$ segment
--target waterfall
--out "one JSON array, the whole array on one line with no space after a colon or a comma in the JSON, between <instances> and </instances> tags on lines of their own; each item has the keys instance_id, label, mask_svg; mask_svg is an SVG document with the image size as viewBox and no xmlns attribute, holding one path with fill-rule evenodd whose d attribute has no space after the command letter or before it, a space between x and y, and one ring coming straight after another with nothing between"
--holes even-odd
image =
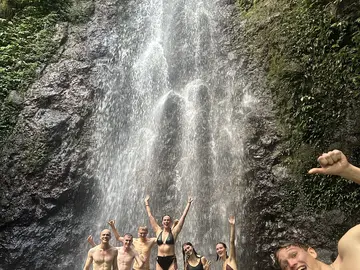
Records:
<instances>
[{"instance_id":1,"label":"waterfall","mask_svg":"<svg viewBox=\"0 0 360 270\"><path fill-rule=\"evenodd\" d=\"M215 245L217 241L229 242L228 216L234 213L237 217L237 235L240 235L240 227L243 186L241 179L243 151L242 141L245 134L241 124L247 109L251 104L252 98L236 65L225 48L230 42L223 32L223 22L229 15L223 1L205 0L139 0L135 1L118 1L118 25L114 26L105 42L111 49L110 58L96 62L101 90L98 96L99 102L96 114L96 129L94 133L94 155L92 167L100 184L102 201L94 212L92 223L96 242L101 229L108 228L107 221L113 218L120 233L131 232L136 238L138 225L150 226L144 205L145 194L149 194L152 212L159 222L164 213L178 219L184 210L188 195L195 198L177 242L177 253L180 269L182 269L180 243L191 241L199 253L214 261L215 256ZM237 237L238 246L242 240Z\"/></svg>"}]
</instances>

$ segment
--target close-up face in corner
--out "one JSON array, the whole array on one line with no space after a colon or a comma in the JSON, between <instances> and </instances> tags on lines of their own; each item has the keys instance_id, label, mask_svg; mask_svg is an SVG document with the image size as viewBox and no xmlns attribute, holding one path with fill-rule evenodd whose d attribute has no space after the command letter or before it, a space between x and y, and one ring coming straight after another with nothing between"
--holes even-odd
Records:
<instances>
[{"instance_id":1,"label":"close-up face in corner","mask_svg":"<svg viewBox=\"0 0 360 270\"><path fill-rule=\"evenodd\" d=\"M313 248L308 248L307 251L300 247L291 245L283 248L276 252L276 258L278 263L281 270L314 270L318 269L317 266L317 259L316 261L317 254Z\"/></svg>"},{"instance_id":2,"label":"close-up face in corner","mask_svg":"<svg viewBox=\"0 0 360 270\"><path fill-rule=\"evenodd\" d=\"M170 227L172 222L171 217L166 215L167 216L164 216L162 220L162 224L164 228L168 228Z\"/></svg>"}]
</instances>

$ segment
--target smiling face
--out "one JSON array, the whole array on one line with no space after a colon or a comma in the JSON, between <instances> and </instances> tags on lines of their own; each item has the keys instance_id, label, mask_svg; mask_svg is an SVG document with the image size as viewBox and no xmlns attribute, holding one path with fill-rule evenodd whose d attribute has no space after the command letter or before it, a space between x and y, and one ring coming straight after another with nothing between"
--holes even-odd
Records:
<instances>
[{"instance_id":1,"label":"smiling face","mask_svg":"<svg viewBox=\"0 0 360 270\"><path fill-rule=\"evenodd\" d=\"M226 259L226 248L222 243L218 243L216 246L216 252L219 258L220 257L222 259Z\"/></svg>"},{"instance_id":2,"label":"smiling face","mask_svg":"<svg viewBox=\"0 0 360 270\"><path fill-rule=\"evenodd\" d=\"M133 237L131 235L127 234L125 234L124 237L123 244L126 249L127 249L131 246L133 239Z\"/></svg>"},{"instance_id":3,"label":"smiling face","mask_svg":"<svg viewBox=\"0 0 360 270\"><path fill-rule=\"evenodd\" d=\"M184 244L183 246L183 250L186 255L190 256L193 252L193 248L192 246L188 244Z\"/></svg>"},{"instance_id":4,"label":"smiling face","mask_svg":"<svg viewBox=\"0 0 360 270\"><path fill-rule=\"evenodd\" d=\"M148 230L144 228L139 228L138 233L138 237L141 238L146 238L147 234L148 234Z\"/></svg>"},{"instance_id":5,"label":"smiling face","mask_svg":"<svg viewBox=\"0 0 360 270\"><path fill-rule=\"evenodd\" d=\"M169 228L171 226L172 220L171 222L171 217L166 215L167 216L164 216L162 220L162 224L164 228Z\"/></svg>"},{"instance_id":6,"label":"smiling face","mask_svg":"<svg viewBox=\"0 0 360 270\"><path fill-rule=\"evenodd\" d=\"M318 262L316 259L317 255L316 251L310 247L306 250L300 247L291 245L283 248L277 251L276 256L278 262L282 270L316 270L320 269Z\"/></svg>"},{"instance_id":7,"label":"smiling face","mask_svg":"<svg viewBox=\"0 0 360 270\"><path fill-rule=\"evenodd\" d=\"M100 233L100 239L102 243L109 243L109 241L111 238L111 234L110 230L106 229L104 230Z\"/></svg>"}]
</instances>

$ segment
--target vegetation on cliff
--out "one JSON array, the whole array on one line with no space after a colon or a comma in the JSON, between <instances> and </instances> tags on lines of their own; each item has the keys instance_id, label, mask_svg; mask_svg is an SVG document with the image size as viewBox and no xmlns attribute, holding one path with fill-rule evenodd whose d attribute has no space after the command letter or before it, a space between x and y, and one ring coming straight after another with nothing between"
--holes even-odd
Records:
<instances>
[{"instance_id":1,"label":"vegetation on cliff","mask_svg":"<svg viewBox=\"0 0 360 270\"><path fill-rule=\"evenodd\" d=\"M24 93L54 53L58 47L52 37L54 35L56 23L64 18L65 14L70 2L65 0L0 0L0 78L0 144L2 144L16 122L18 114L22 107L22 97Z\"/></svg>"},{"instance_id":2,"label":"vegetation on cliff","mask_svg":"<svg viewBox=\"0 0 360 270\"><path fill-rule=\"evenodd\" d=\"M305 175L308 169L317 165L314 161L314 157L330 149L339 148L349 155L355 164L360 164L360 126L360 111L360 2L347 0L237 0L247 25L245 40L251 53L265 68L268 75L267 84L271 91L276 110L286 145L286 161L298 176L298 180L289 187L287 204L291 207L298 203L300 197L302 204L315 210L341 208L347 211L357 211L359 207L360 192L353 184L330 177Z\"/></svg>"}]
</instances>

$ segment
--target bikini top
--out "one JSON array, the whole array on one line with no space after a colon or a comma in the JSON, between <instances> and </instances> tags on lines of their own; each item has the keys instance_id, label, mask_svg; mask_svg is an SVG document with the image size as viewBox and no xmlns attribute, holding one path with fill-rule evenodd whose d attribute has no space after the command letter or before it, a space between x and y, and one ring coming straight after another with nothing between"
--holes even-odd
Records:
<instances>
[{"instance_id":1,"label":"bikini top","mask_svg":"<svg viewBox=\"0 0 360 270\"><path fill-rule=\"evenodd\" d=\"M174 245L175 243L175 242L172 232L170 231L165 242L166 243L165 244L170 245ZM162 239L162 235L163 231L161 231L157 238L157 245L161 245L164 244L164 243Z\"/></svg>"},{"instance_id":2,"label":"bikini top","mask_svg":"<svg viewBox=\"0 0 360 270\"><path fill-rule=\"evenodd\" d=\"M226 270L233 270L233 269L228 263L226 266Z\"/></svg>"},{"instance_id":3,"label":"bikini top","mask_svg":"<svg viewBox=\"0 0 360 270\"><path fill-rule=\"evenodd\" d=\"M202 270L204 269L203 266L201 259L202 258L201 256L199 262L196 266L192 266L189 264L187 264L187 270Z\"/></svg>"}]
</instances>

